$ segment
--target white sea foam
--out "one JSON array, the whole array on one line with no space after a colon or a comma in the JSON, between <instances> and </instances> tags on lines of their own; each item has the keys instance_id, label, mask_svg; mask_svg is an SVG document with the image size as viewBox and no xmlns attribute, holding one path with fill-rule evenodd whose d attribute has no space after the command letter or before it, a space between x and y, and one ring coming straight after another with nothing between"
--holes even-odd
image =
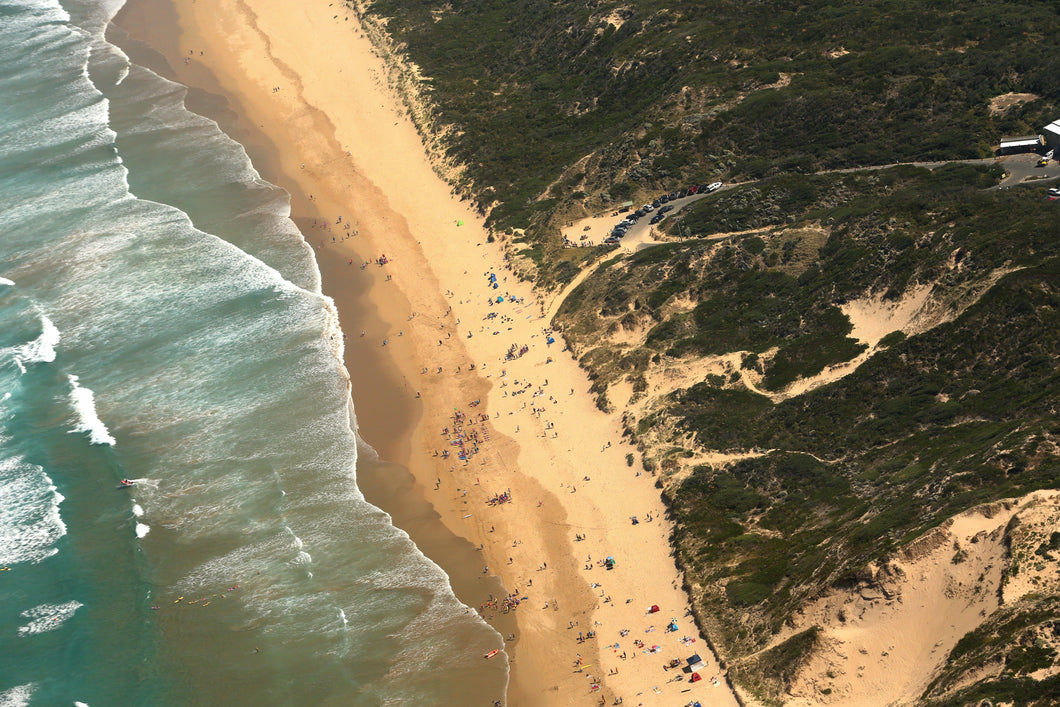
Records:
<instances>
[{"instance_id":1,"label":"white sea foam","mask_svg":"<svg viewBox=\"0 0 1060 707\"><path fill-rule=\"evenodd\" d=\"M139 504L134 504L132 508L133 515L139 518L145 514L142 508Z\"/></svg>"},{"instance_id":2,"label":"white sea foam","mask_svg":"<svg viewBox=\"0 0 1060 707\"><path fill-rule=\"evenodd\" d=\"M94 393L90 389L79 386L77 375L68 375L72 388L70 395L78 420L78 424L70 433L89 433L90 443L96 445L104 444L114 446L116 441L98 416L94 403Z\"/></svg>"},{"instance_id":3,"label":"white sea foam","mask_svg":"<svg viewBox=\"0 0 1060 707\"><path fill-rule=\"evenodd\" d=\"M0 285L4 285L13 287L14 285L15 287L15 282L7 278L1 277L0 278Z\"/></svg>"},{"instance_id":4,"label":"white sea foam","mask_svg":"<svg viewBox=\"0 0 1060 707\"><path fill-rule=\"evenodd\" d=\"M20 613L22 617L32 619L28 624L18 629L18 636L34 635L59 628L83 605L75 600L61 604L43 604Z\"/></svg>"},{"instance_id":5,"label":"white sea foam","mask_svg":"<svg viewBox=\"0 0 1060 707\"><path fill-rule=\"evenodd\" d=\"M19 456L0 460L0 508L5 509L0 515L0 564L6 565L21 562L36 563L57 553L56 541L67 533L67 529L59 514L59 505L64 499L41 467L27 462ZM0 446L5 441L0 437Z\"/></svg>"},{"instance_id":6,"label":"white sea foam","mask_svg":"<svg viewBox=\"0 0 1060 707\"><path fill-rule=\"evenodd\" d=\"M344 333L340 326L337 309L332 298L322 295L323 304L326 314L323 336L332 354L340 363L344 362ZM344 367L342 372L348 377Z\"/></svg>"},{"instance_id":7,"label":"white sea foam","mask_svg":"<svg viewBox=\"0 0 1060 707\"><path fill-rule=\"evenodd\" d=\"M89 707L89 705L85 703L79 701L75 701L74 704L75 707Z\"/></svg>"},{"instance_id":8,"label":"white sea foam","mask_svg":"<svg viewBox=\"0 0 1060 707\"><path fill-rule=\"evenodd\" d=\"M36 690L36 684L32 683L28 683L24 685L14 687L0 693L0 707L26 707L30 702L31 697Z\"/></svg>"},{"instance_id":9,"label":"white sea foam","mask_svg":"<svg viewBox=\"0 0 1060 707\"><path fill-rule=\"evenodd\" d=\"M25 372L24 363L53 362L56 357L55 347L60 341L60 332L47 316L41 315L41 322L42 330L37 339L14 348L15 359L23 373Z\"/></svg>"},{"instance_id":10,"label":"white sea foam","mask_svg":"<svg viewBox=\"0 0 1060 707\"><path fill-rule=\"evenodd\" d=\"M136 523L136 534L138 538L142 538L147 535L150 530L150 526L146 524L140 523Z\"/></svg>"}]
</instances>

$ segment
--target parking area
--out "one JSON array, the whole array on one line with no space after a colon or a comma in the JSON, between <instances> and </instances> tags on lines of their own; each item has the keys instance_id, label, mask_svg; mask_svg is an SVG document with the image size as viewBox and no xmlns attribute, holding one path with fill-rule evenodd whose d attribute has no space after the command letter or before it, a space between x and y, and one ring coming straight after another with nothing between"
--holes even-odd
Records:
<instances>
[{"instance_id":1,"label":"parking area","mask_svg":"<svg viewBox=\"0 0 1060 707\"><path fill-rule=\"evenodd\" d=\"M1032 183L1041 181L1045 187L1045 180L1053 180L1060 179L1060 164L1054 159L1047 160L1046 164L1040 164L1043 158L1037 154L1029 153L1027 154L1011 155L999 158L998 162L1005 170L1007 176L999 183L998 188L1007 188L1018 185ZM1048 182L1051 187L1052 182Z\"/></svg>"},{"instance_id":2,"label":"parking area","mask_svg":"<svg viewBox=\"0 0 1060 707\"><path fill-rule=\"evenodd\" d=\"M656 242L653 236L654 228L690 204L726 187L720 181L708 184L698 185L661 195L637 208L583 219L573 223L562 229L565 245L572 247L617 243L625 250L631 251Z\"/></svg>"}]
</instances>

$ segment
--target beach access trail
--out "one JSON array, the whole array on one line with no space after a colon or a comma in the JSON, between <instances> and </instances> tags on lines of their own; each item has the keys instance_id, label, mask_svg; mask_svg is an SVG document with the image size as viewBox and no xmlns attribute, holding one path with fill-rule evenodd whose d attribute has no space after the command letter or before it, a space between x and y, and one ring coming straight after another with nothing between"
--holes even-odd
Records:
<instances>
[{"instance_id":1,"label":"beach access trail","mask_svg":"<svg viewBox=\"0 0 1060 707\"><path fill-rule=\"evenodd\" d=\"M481 218L435 174L417 132L387 82L388 65L359 26L357 16L338 4L229 0L173 0L181 33L167 61L180 81L193 86L208 74L250 127L276 148L276 162L267 176L292 193L292 213L324 266L326 292L357 292L375 308L361 331L345 329L348 367L364 355L385 353L395 369L393 391L415 413L416 425L399 443L385 445L411 472L448 529L482 549L474 579L498 576L518 607L508 602L517 622L506 652L512 657L509 705L594 705L622 698L624 704L673 705L699 700L716 706L737 704L712 654L694 626L669 545L670 530L653 476L641 470L637 452L622 441L619 419L596 409L587 378L557 336L550 345L549 322L535 293L507 270L502 243L489 243ZM706 661L702 680L692 684L689 672L663 669L664 663L696 654ZM491 607L484 580L481 597L461 596L493 623L504 609L499 596ZM335 294L339 315L354 306ZM609 556L616 560L612 570L601 564Z\"/></svg>"}]
</instances>

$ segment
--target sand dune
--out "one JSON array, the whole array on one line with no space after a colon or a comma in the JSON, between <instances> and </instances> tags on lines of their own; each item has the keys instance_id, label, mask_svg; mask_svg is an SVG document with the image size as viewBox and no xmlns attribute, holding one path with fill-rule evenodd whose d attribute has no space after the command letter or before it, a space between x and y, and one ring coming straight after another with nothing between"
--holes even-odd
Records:
<instances>
[{"instance_id":1,"label":"sand dune","mask_svg":"<svg viewBox=\"0 0 1060 707\"><path fill-rule=\"evenodd\" d=\"M815 624L824 629L824 645L802 669L791 690L790 705L846 704L914 705L960 638L983 623L996 609L1032 590L1039 591L1045 588L1027 572L1014 581L1008 574L1011 538L1006 542L1006 531L1015 516L1032 528L1050 518L1054 529L1060 500L1060 491L1039 491L1020 498L970 509L906 546L892 558L869 567L861 584L851 590L833 591L804 607L791 630L779 636L776 643Z\"/></svg>"}]
</instances>

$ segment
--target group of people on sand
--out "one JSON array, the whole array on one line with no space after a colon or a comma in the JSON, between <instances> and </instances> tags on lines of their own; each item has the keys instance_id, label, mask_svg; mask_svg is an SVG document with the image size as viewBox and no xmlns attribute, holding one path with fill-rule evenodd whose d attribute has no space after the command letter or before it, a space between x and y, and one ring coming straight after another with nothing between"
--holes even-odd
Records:
<instances>
[{"instance_id":1,"label":"group of people on sand","mask_svg":"<svg viewBox=\"0 0 1060 707\"><path fill-rule=\"evenodd\" d=\"M469 427L476 425L476 419L480 424L488 419L488 415L479 414L469 417L463 412L455 409L452 415L452 427L448 426L444 427L441 434L448 440L450 447L457 447L456 456L467 464L480 449L480 443L490 439L489 430L484 425L480 431ZM439 456L444 459L448 459L450 455L450 449L443 449L440 454L436 449L435 456ZM465 430L465 424L470 428Z\"/></svg>"},{"instance_id":2,"label":"group of people on sand","mask_svg":"<svg viewBox=\"0 0 1060 707\"><path fill-rule=\"evenodd\" d=\"M478 606L478 613L485 618L493 619L493 615L492 611L500 611L505 614L515 610L520 604L522 599L526 599L526 597L520 598L517 592L511 592L506 595L500 600L495 599L491 594L490 599Z\"/></svg>"},{"instance_id":3,"label":"group of people on sand","mask_svg":"<svg viewBox=\"0 0 1060 707\"><path fill-rule=\"evenodd\" d=\"M336 235L332 235L331 242L334 243L344 241L359 234L359 229L354 228L350 221L343 222L343 217L339 216L334 225L341 227L342 236L340 240ZM317 219L315 218L310 220L310 228L321 230L328 234L332 234L332 223L326 219ZM322 248L326 246L326 239L322 239L320 247ZM351 259L350 264L353 264Z\"/></svg>"}]
</instances>

